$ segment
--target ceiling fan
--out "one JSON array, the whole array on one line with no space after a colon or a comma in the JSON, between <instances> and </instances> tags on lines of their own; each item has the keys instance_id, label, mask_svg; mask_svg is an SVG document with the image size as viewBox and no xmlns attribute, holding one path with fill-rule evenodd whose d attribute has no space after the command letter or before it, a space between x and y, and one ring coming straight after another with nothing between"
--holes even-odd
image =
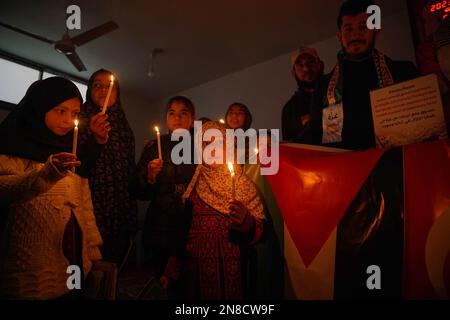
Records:
<instances>
[{"instance_id":1,"label":"ceiling fan","mask_svg":"<svg viewBox=\"0 0 450 320\"><path fill-rule=\"evenodd\" d=\"M4 23L0 21L0 26L31 37L49 44L54 45L55 50L65 55L76 68L79 72L87 70L85 66L76 52L75 49L80 46L104 35L118 28L118 26L114 21L109 21L83 33L72 37L69 36L68 31L63 35L61 40L55 41L43 37Z\"/></svg>"}]
</instances>

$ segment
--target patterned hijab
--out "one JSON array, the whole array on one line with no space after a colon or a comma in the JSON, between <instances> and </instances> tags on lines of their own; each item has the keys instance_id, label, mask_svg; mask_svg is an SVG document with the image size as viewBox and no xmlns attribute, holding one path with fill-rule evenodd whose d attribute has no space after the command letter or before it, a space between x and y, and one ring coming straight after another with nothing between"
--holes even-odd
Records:
<instances>
[{"instance_id":1,"label":"patterned hijab","mask_svg":"<svg viewBox=\"0 0 450 320\"><path fill-rule=\"evenodd\" d=\"M186 200L194 189L202 200L211 207L223 214L228 214L230 210L228 202L232 199L232 179L227 164L219 165L210 165L203 163L198 165L195 173L182 198ZM263 206L257 190L254 184L245 174L242 166L238 165L234 165L235 177L235 189L236 199L244 204L249 211L251 215L258 219L265 219ZM216 129L220 131L225 140L227 126L215 121L211 121L204 124L202 127L202 133L209 129ZM203 135L199 133L195 138L200 143L197 145L202 145ZM203 141L203 148L208 144Z\"/></svg>"},{"instance_id":2,"label":"patterned hijab","mask_svg":"<svg viewBox=\"0 0 450 320\"><path fill-rule=\"evenodd\" d=\"M82 101L81 94L75 85L70 81L64 78L58 77L52 77L47 79L34 82L29 88L21 101L0 125L0 154L8 155L33 160L44 164L50 155L61 152L71 152L73 135L73 130L63 136L57 135L47 128L45 121L46 113L58 105L65 101L73 98L77 98Z\"/></svg>"},{"instance_id":3,"label":"patterned hijab","mask_svg":"<svg viewBox=\"0 0 450 320\"><path fill-rule=\"evenodd\" d=\"M107 109L108 120L111 126L108 142L103 147L90 173L89 179L97 223L103 237L114 236L126 231L135 231L137 227L137 205L135 200L131 198L129 191L129 184L135 169L135 142L134 135L121 105L119 85L116 79L117 93L117 99L115 104ZM96 76L101 73L112 73L103 69L94 72L89 81L85 103L79 118L87 125L90 118L100 112L102 107L95 104L91 97L92 86ZM81 131L80 142L93 138L90 134L88 126L84 126L85 130Z\"/></svg>"}]
</instances>

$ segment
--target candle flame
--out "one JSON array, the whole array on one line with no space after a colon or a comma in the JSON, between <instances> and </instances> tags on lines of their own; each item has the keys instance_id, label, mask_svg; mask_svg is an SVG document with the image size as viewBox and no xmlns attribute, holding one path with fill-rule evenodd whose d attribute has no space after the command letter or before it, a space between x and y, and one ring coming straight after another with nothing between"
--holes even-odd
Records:
<instances>
[{"instance_id":1,"label":"candle flame","mask_svg":"<svg viewBox=\"0 0 450 320\"><path fill-rule=\"evenodd\" d=\"M159 133L159 129L158 126L155 126L155 130L158 134Z\"/></svg>"},{"instance_id":2,"label":"candle flame","mask_svg":"<svg viewBox=\"0 0 450 320\"><path fill-rule=\"evenodd\" d=\"M79 126L78 125L78 119L77 119L73 122L75 123L75 127Z\"/></svg>"},{"instance_id":3,"label":"candle flame","mask_svg":"<svg viewBox=\"0 0 450 320\"><path fill-rule=\"evenodd\" d=\"M114 82L114 77L111 73L110 80L112 82Z\"/></svg>"},{"instance_id":4,"label":"candle flame","mask_svg":"<svg viewBox=\"0 0 450 320\"><path fill-rule=\"evenodd\" d=\"M258 154L259 151L258 148L256 148L254 149L255 155Z\"/></svg>"},{"instance_id":5,"label":"candle flame","mask_svg":"<svg viewBox=\"0 0 450 320\"><path fill-rule=\"evenodd\" d=\"M228 162L228 167L231 175L233 176L234 174L234 168L231 162Z\"/></svg>"},{"instance_id":6,"label":"candle flame","mask_svg":"<svg viewBox=\"0 0 450 320\"><path fill-rule=\"evenodd\" d=\"M223 124L225 124L225 123L224 119L220 119L219 122Z\"/></svg>"}]
</instances>

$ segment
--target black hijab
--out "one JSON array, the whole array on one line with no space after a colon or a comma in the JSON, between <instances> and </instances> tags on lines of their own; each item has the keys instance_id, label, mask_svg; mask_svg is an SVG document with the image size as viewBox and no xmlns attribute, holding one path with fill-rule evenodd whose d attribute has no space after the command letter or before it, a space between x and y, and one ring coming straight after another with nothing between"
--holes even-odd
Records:
<instances>
[{"instance_id":1,"label":"black hijab","mask_svg":"<svg viewBox=\"0 0 450 320\"><path fill-rule=\"evenodd\" d=\"M225 115L225 119L227 118L229 111L230 113L231 108L236 106L238 107L244 112L245 116L245 120L242 128L245 132L247 130L251 127L252 121L252 115L250 111L247 106L242 103L236 102L234 102L229 106Z\"/></svg>"},{"instance_id":2,"label":"black hijab","mask_svg":"<svg viewBox=\"0 0 450 320\"><path fill-rule=\"evenodd\" d=\"M89 173L89 179L97 224L104 240L117 236L125 232L134 232L137 227L137 209L136 202L129 193L129 184L135 169L135 144L134 135L128 122L121 104L119 85L116 78L115 83L117 90L117 96L116 103L107 109L108 121L111 126L108 142L104 145ZM90 76L86 98L86 102L83 106L80 115L80 120L86 123L102 110L102 106L97 106L91 98L91 92L96 76L101 73L113 74L109 71L101 69ZM89 131L80 129L80 144L93 138Z\"/></svg>"},{"instance_id":3,"label":"black hijab","mask_svg":"<svg viewBox=\"0 0 450 320\"><path fill-rule=\"evenodd\" d=\"M82 97L77 87L69 80L59 77L52 77L47 79L34 82L27 91L24 97L16 107L0 125L0 154L28 159L42 163L45 163L50 155L61 152L71 152L73 135L73 131L63 136L59 136L48 129L45 123L45 117L46 113L58 105L67 100L74 98L78 98L82 103Z\"/></svg>"}]
</instances>

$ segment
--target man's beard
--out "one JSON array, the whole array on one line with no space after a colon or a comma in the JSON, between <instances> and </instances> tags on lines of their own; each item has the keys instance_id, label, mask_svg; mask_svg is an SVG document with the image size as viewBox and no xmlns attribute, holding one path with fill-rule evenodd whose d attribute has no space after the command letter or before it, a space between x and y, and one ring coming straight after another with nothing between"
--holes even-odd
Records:
<instances>
[{"instance_id":1,"label":"man's beard","mask_svg":"<svg viewBox=\"0 0 450 320\"><path fill-rule=\"evenodd\" d=\"M315 87L317 80L318 77L317 77L312 81L304 81L300 80L297 76L296 78L295 76L297 84L299 88L302 88L308 90L313 90Z\"/></svg>"},{"instance_id":2,"label":"man's beard","mask_svg":"<svg viewBox=\"0 0 450 320\"><path fill-rule=\"evenodd\" d=\"M370 56L372 56L371 55L375 48L375 39L373 39L370 44L367 50L361 53L355 55L349 54L343 46L342 47L343 52L344 52L346 58L350 60L363 60Z\"/></svg>"}]
</instances>

